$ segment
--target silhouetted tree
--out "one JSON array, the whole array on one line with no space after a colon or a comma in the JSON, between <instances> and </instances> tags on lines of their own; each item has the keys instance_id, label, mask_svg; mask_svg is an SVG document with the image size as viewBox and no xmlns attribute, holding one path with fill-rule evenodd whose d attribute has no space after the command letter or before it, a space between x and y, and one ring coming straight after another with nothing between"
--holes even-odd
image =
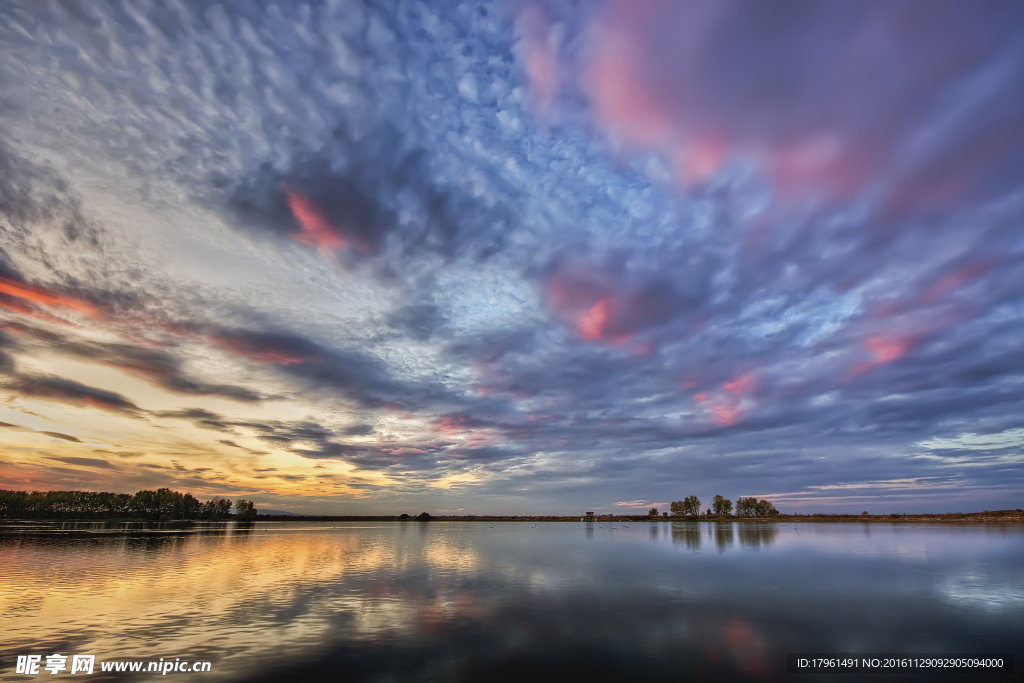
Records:
<instances>
[{"instance_id":1,"label":"silhouetted tree","mask_svg":"<svg viewBox=\"0 0 1024 683\"><path fill-rule=\"evenodd\" d=\"M254 502L249 500L240 499L235 502L236 518L242 521L247 521L255 519L257 515L257 511L254 506Z\"/></svg>"},{"instance_id":2,"label":"silhouetted tree","mask_svg":"<svg viewBox=\"0 0 1024 683\"><path fill-rule=\"evenodd\" d=\"M212 500L207 501L200 506L200 512L199 516L201 519L218 520L227 517L232 506L232 500L223 498L215 498Z\"/></svg>"},{"instance_id":3,"label":"silhouetted tree","mask_svg":"<svg viewBox=\"0 0 1024 683\"><path fill-rule=\"evenodd\" d=\"M778 515L778 510L773 506L771 502L764 499L758 500L753 497L742 497L737 500L736 509L736 514L740 516L761 517L763 518Z\"/></svg>"},{"instance_id":4,"label":"silhouetted tree","mask_svg":"<svg viewBox=\"0 0 1024 683\"><path fill-rule=\"evenodd\" d=\"M179 504L181 507L181 518L191 520L197 517L201 505L200 501L190 494L184 494L180 499Z\"/></svg>"},{"instance_id":5,"label":"silhouetted tree","mask_svg":"<svg viewBox=\"0 0 1024 683\"><path fill-rule=\"evenodd\" d=\"M0 518L70 518L89 519L131 516L154 520L171 519L224 518L230 510L232 501L223 499L200 503L195 497L165 488L154 490L142 490L133 495L106 492L68 491L33 492L0 490Z\"/></svg>"},{"instance_id":6,"label":"silhouetted tree","mask_svg":"<svg viewBox=\"0 0 1024 683\"><path fill-rule=\"evenodd\" d=\"M731 513L732 509L732 501L716 494L713 499L712 506L715 515L726 515Z\"/></svg>"},{"instance_id":7,"label":"silhouetted tree","mask_svg":"<svg viewBox=\"0 0 1024 683\"><path fill-rule=\"evenodd\" d=\"M757 512L757 499L753 497L739 497L736 502L736 516L755 516Z\"/></svg>"},{"instance_id":8,"label":"silhouetted tree","mask_svg":"<svg viewBox=\"0 0 1024 683\"><path fill-rule=\"evenodd\" d=\"M670 509L674 516L696 516L700 514L699 510L701 502L697 497L691 495L681 501L671 502Z\"/></svg>"}]
</instances>

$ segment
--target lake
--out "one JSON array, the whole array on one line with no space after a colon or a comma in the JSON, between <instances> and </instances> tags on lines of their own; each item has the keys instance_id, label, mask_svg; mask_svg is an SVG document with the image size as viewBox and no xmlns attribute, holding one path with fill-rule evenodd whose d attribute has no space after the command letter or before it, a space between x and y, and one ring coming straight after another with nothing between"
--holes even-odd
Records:
<instances>
[{"instance_id":1,"label":"lake","mask_svg":"<svg viewBox=\"0 0 1024 683\"><path fill-rule=\"evenodd\" d=\"M34 680L15 673L17 655L68 655L64 677L108 681L118 675L99 671L101 661L211 662L209 673L168 673L174 680L505 681L800 680L940 680L899 671L888 677L847 672L787 673L786 653L1013 653L1018 671L1024 662L1024 530L1021 526L778 523L504 523L411 521L399 523L259 522L252 525L210 524L177 529L170 525L7 523L0 525L0 680ZM95 655L93 676L69 673L72 654ZM119 676L139 681L168 678L146 671ZM998 680L1006 676L979 674L976 680ZM947 680L976 679L960 672ZM41 669L37 679L58 680Z\"/></svg>"}]
</instances>

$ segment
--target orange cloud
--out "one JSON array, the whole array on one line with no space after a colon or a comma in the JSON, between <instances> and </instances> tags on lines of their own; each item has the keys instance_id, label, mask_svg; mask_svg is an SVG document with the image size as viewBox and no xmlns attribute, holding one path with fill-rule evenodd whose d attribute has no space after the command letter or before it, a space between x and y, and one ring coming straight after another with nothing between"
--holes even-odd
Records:
<instances>
[{"instance_id":1,"label":"orange cloud","mask_svg":"<svg viewBox=\"0 0 1024 683\"><path fill-rule=\"evenodd\" d=\"M96 306L89 302L82 299L61 294L48 289L19 282L0 276L0 293L26 301L46 306L55 306L72 309L91 316L97 316L100 312ZM26 307L15 302L6 303L0 300L0 304L12 310L25 313L29 311Z\"/></svg>"}]
</instances>

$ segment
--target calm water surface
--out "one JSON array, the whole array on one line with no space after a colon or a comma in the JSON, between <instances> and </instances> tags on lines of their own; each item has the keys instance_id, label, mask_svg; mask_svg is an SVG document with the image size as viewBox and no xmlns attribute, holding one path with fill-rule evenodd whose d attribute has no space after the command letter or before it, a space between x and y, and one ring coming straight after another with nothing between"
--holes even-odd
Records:
<instances>
[{"instance_id":1,"label":"calm water surface","mask_svg":"<svg viewBox=\"0 0 1024 683\"><path fill-rule=\"evenodd\" d=\"M14 524L0 525L0 680L34 680L14 673L18 654L96 654L96 659L211 660L212 672L168 674L176 680L504 681L509 680L886 680L869 674L786 674L786 652L1013 652L1019 669L1024 666L1024 531L1021 527L853 524L619 523L413 523L264 523L129 531L109 525ZM104 680L99 672L91 676L59 674L66 679ZM162 677L144 673L124 676L136 681ZM59 680L45 672L35 679Z\"/></svg>"}]
</instances>

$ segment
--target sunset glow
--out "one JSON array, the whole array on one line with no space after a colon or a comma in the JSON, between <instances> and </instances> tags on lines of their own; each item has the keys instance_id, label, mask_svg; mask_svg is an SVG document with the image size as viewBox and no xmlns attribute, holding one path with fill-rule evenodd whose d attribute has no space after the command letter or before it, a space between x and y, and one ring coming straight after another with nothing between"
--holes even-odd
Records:
<instances>
[{"instance_id":1,"label":"sunset glow","mask_svg":"<svg viewBox=\"0 0 1024 683\"><path fill-rule=\"evenodd\" d=\"M1018 508L1023 324L1024 231L1024 9L1010 2L979 11L968 3L787 3L639 1L468 3L199 3L82 7L16 0L0 5L0 235L0 488L135 492L148 486L253 499L258 508L327 514L462 510L469 514L619 510L618 502L757 495L801 509L837 509ZM757 633L730 625L727 638L757 644Z\"/></svg>"}]
</instances>

